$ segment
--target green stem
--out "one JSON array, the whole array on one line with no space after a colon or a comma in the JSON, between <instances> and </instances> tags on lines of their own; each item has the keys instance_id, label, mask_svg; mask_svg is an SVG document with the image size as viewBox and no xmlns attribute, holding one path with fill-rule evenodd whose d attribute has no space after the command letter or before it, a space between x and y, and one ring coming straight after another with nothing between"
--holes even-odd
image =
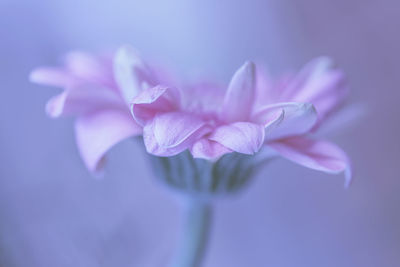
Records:
<instances>
[{"instance_id":1,"label":"green stem","mask_svg":"<svg viewBox=\"0 0 400 267\"><path fill-rule=\"evenodd\" d=\"M205 254L210 231L211 221L211 205L205 201L195 200L192 199L188 201L186 209L184 212L184 219L183 230L180 243L178 248L178 252L171 266L172 267L200 267Z\"/></svg>"}]
</instances>

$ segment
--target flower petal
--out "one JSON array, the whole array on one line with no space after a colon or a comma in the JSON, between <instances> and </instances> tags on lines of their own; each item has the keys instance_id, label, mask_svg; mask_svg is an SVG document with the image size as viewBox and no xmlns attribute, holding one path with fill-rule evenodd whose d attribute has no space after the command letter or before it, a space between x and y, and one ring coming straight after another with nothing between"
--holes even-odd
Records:
<instances>
[{"instance_id":1,"label":"flower petal","mask_svg":"<svg viewBox=\"0 0 400 267\"><path fill-rule=\"evenodd\" d=\"M224 125L217 128L214 131L209 137L209 139L215 141L232 150L240 153L247 154L253 154L257 152L260 148L264 141L264 126L248 122L238 122L227 125Z\"/></svg>"},{"instance_id":2,"label":"flower petal","mask_svg":"<svg viewBox=\"0 0 400 267\"><path fill-rule=\"evenodd\" d=\"M192 84L187 84L184 86L184 90L182 90L182 106L184 106L186 110L196 112L209 113L207 114L213 113L220 108L223 102L225 94L225 87L218 84L207 81L202 81Z\"/></svg>"},{"instance_id":3,"label":"flower petal","mask_svg":"<svg viewBox=\"0 0 400 267\"><path fill-rule=\"evenodd\" d=\"M125 104L117 94L107 88L102 88L97 86L88 85L77 88L71 88L66 90L62 93L50 99L46 105L46 111L49 116L54 117L69 115L77 115L86 113L101 109L112 108L128 110Z\"/></svg>"},{"instance_id":4,"label":"flower petal","mask_svg":"<svg viewBox=\"0 0 400 267\"><path fill-rule=\"evenodd\" d=\"M265 124L267 122L274 121L274 118L278 115L275 113L279 110L283 111L283 117L279 124L274 125L274 127L269 129L268 133L266 136L266 140L271 140L278 139L290 136L300 135L306 133L310 131L317 121L317 114L312 104L306 103L302 103L291 102L287 103L280 103L266 106L261 109L252 116L252 120L261 123Z\"/></svg>"},{"instance_id":5,"label":"flower petal","mask_svg":"<svg viewBox=\"0 0 400 267\"><path fill-rule=\"evenodd\" d=\"M309 168L330 173L338 173L346 171L346 187L351 182L351 169L349 160L347 156L339 147L332 143L325 141L308 139L304 137L293 137L274 142L268 143L268 146L284 157L299 164Z\"/></svg>"},{"instance_id":6,"label":"flower petal","mask_svg":"<svg viewBox=\"0 0 400 267\"><path fill-rule=\"evenodd\" d=\"M331 59L326 57L322 57L315 59L306 65L304 67L299 73L288 85L286 89L287 100L298 102L308 102L313 104L317 110L320 119L324 117L342 102L348 92L348 88L345 82L345 76L341 71L333 69L333 63Z\"/></svg>"},{"instance_id":7,"label":"flower petal","mask_svg":"<svg viewBox=\"0 0 400 267\"><path fill-rule=\"evenodd\" d=\"M142 90L157 85L157 79L151 68L145 64L133 47L127 46L122 46L117 52L114 59L114 73L117 84L118 84L122 94L127 103L130 103L134 97L138 95Z\"/></svg>"},{"instance_id":8,"label":"flower petal","mask_svg":"<svg viewBox=\"0 0 400 267\"><path fill-rule=\"evenodd\" d=\"M94 56L85 52L75 51L68 53L65 57L65 66L60 68L54 67L43 67L33 70L30 75L30 81L41 84L66 88L71 88L89 84L112 88L115 89L116 87L113 77L111 61L105 56Z\"/></svg>"},{"instance_id":9,"label":"flower petal","mask_svg":"<svg viewBox=\"0 0 400 267\"><path fill-rule=\"evenodd\" d=\"M141 133L141 128L135 122L129 113L125 111L111 109L109 110L103 110L99 112L94 112L80 117L76 120L75 129L76 137L79 150L84 161L89 170L93 172L97 172L100 170L104 155L109 149L119 142L127 138Z\"/></svg>"},{"instance_id":10,"label":"flower petal","mask_svg":"<svg viewBox=\"0 0 400 267\"><path fill-rule=\"evenodd\" d=\"M149 153L160 156L170 156L175 155L191 147L195 141L211 130L207 127L204 121L192 115L181 112L171 112L156 115L153 121L147 124L144 128L144 132L143 132L146 148Z\"/></svg>"},{"instance_id":11,"label":"flower petal","mask_svg":"<svg viewBox=\"0 0 400 267\"><path fill-rule=\"evenodd\" d=\"M206 138L202 138L194 143L190 150L194 158L201 158L215 161L225 154L233 152L234 151L224 146L217 142L210 140Z\"/></svg>"},{"instance_id":12,"label":"flower petal","mask_svg":"<svg viewBox=\"0 0 400 267\"><path fill-rule=\"evenodd\" d=\"M65 64L68 71L73 74L89 82L106 85L112 87L116 87L113 79L112 64L111 59L104 56L93 55L85 52L79 51L73 51L68 53L65 57Z\"/></svg>"},{"instance_id":13,"label":"flower petal","mask_svg":"<svg viewBox=\"0 0 400 267\"><path fill-rule=\"evenodd\" d=\"M135 119L140 125L144 126L151 120L155 117L157 113L170 112L177 110L180 104L180 95L178 90L174 88L162 86L156 86L147 89L143 91L137 96L133 100L131 106L131 110L132 114Z\"/></svg>"},{"instance_id":14,"label":"flower petal","mask_svg":"<svg viewBox=\"0 0 400 267\"><path fill-rule=\"evenodd\" d=\"M205 126L205 122L196 116L182 112L171 112L162 114L156 116L154 120L154 134L157 141L159 145L165 148L174 147L180 144L190 137L201 128Z\"/></svg>"},{"instance_id":15,"label":"flower petal","mask_svg":"<svg viewBox=\"0 0 400 267\"><path fill-rule=\"evenodd\" d=\"M246 62L242 67L238 69L232 78L226 93L222 107L221 114L221 119L227 122L242 121L247 121L251 113L254 104L255 98L255 64L251 62Z\"/></svg>"},{"instance_id":16,"label":"flower petal","mask_svg":"<svg viewBox=\"0 0 400 267\"><path fill-rule=\"evenodd\" d=\"M73 75L61 68L47 67L41 67L33 70L30 74L29 80L34 83L52 86L67 88L79 83L79 79Z\"/></svg>"}]
</instances>

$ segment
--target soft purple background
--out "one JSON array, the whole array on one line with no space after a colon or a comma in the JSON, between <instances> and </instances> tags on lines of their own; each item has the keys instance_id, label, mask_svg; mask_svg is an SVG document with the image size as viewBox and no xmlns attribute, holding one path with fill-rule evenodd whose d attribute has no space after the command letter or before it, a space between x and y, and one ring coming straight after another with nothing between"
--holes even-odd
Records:
<instances>
[{"instance_id":1,"label":"soft purple background","mask_svg":"<svg viewBox=\"0 0 400 267\"><path fill-rule=\"evenodd\" d=\"M283 160L276 161L263 171L244 193L217 203L213 235L205 267L278 266L400 267L400 178L396 169L400 167L399 152L400 121L399 117L400 5L397 1L339 0L335 1L319 0L291 1L287 0L195 1L180 0L172 1L98 1L94 0L36 1L0 0L0 79L1 83L0 134L0 266L35 267L162 266L173 249L179 223L179 208L169 193L157 184L138 146L127 140L111 151L105 177L101 180L93 179L86 170L75 146L71 119L51 120L43 113L46 99L60 91L31 84L27 81L29 71L36 66L56 64L63 53L71 49L95 50L130 43L148 57L175 66L177 71L188 78L199 77L206 74L226 82L234 70L247 59L257 59L269 64L274 73L287 69L297 68L310 59L321 54L331 55L348 74L352 90L349 103L361 103L367 111L366 116L328 137L346 149L354 162L355 178L350 190L343 190L343 177L327 175L302 168Z\"/></svg>"}]
</instances>

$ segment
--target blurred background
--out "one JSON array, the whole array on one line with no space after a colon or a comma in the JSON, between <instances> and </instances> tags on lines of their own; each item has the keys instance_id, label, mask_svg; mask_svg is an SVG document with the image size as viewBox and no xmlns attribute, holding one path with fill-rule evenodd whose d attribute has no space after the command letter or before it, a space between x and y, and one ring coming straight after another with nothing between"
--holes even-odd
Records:
<instances>
[{"instance_id":1,"label":"blurred background","mask_svg":"<svg viewBox=\"0 0 400 267\"><path fill-rule=\"evenodd\" d=\"M213 234L205 263L205 267L282 266L400 267L400 177L398 173L400 144L399 91L400 5L398 1L346 0L315 0L293 1L287 0L189 1L185 0L163 1L100 1L90 0L36 1L0 0L0 85L0 267L53 267L164 266L175 245L180 217L179 206L163 187L159 186L138 146L129 141L117 145L109 154L105 178L99 180L91 177L80 158L75 143L71 119L53 120L45 116L44 107L46 101L61 90L28 83L29 72L36 66L59 64L61 55L72 49L95 51L128 43L134 46L148 58L173 66L178 73L189 79L208 74L227 83L231 75L247 58L268 64L275 75L287 69L296 69L315 56L330 55L347 74L351 88L349 104L363 104L367 114L327 137L345 149L353 160L355 175L353 185L347 190L343 189L343 176L332 176L303 168L282 159L274 162L260 173L252 184L239 195L217 201Z\"/></svg>"}]
</instances>

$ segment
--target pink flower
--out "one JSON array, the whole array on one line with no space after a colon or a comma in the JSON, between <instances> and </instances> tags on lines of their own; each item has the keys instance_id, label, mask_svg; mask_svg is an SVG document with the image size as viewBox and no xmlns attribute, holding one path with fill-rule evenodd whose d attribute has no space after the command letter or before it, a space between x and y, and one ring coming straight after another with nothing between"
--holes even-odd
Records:
<instances>
[{"instance_id":1,"label":"pink flower","mask_svg":"<svg viewBox=\"0 0 400 267\"><path fill-rule=\"evenodd\" d=\"M95 56L80 52L70 52L65 59L65 66L61 68L38 68L31 73L31 80L38 83L63 87L63 92L49 100L46 107L47 113L53 117L72 115L77 117L75 129L78 146L85 163L91 171L99 171L103 165L105 153L118 142L130 137L143 134L144 143L148 152L158 156L172 156L188 149L195 158L202 158L214 161L227 153L236 152L246 154L254 154L264 147L306 167L332 173L350 170L347 155L334 144L311 137L328 116L339 106L347 92L342 72L331 68L330 60L326 58L319 58L306 65L298 74L285 77L276 81L271 80L267 73L250 62L245 63L234 75L226 89L218 85L206 82L180 87L165 73L143 62L133 49L125 46L118 50L113 57L107 56Z\"/></svg>"},{"instance_id":2,"label":"pink flower","mask_svg":"<svg viewBox=\"0 0 400 267\"><path fill-rule=\"evenodd\" d=\"M142 134L142 129L131 116L129 109L129 103L142 89L155 85L166 79L164 74L149 67L140 59L131 47L122 47L112 56L96 56L81 52L72 52L66 55L64 67L44 67L36 69L30 74L30 80L37 83L65 88L62 93L50 99L45 107L49 116L56 118L62 116L71 115L76 116L75 129L77 143L82 157L89 170L96 172L103 166L105 153L117 143L127 138Z\"/></svg>"},{"instance_id":3,"label":"pink flower","mask_svg":"<svg viewBox=\"0 0 400 267\"><path fill-rule=\"evenodd\" d=\"M308 137L339 102L343 96L342 75L338 72L329 69L326 59L318 59L309 64L297 75L277 85L267 80L266 75L256 69L255 63L247 62L235 73L226 91L221 87L210 84L199 84L181 89L163 85L149 87L134 98L131 108L132 114L139 125L143 127L144 142L148 152L158 156L172 156L188 149L194 157L215 160L225 154L232 152L247 154L254 154L264 147L269 147L284 157L310 168L333 173L341 172L348 168L348 161L345 153L336 146L325 141L318 141Z\"/></svg>"}]
</instances>

